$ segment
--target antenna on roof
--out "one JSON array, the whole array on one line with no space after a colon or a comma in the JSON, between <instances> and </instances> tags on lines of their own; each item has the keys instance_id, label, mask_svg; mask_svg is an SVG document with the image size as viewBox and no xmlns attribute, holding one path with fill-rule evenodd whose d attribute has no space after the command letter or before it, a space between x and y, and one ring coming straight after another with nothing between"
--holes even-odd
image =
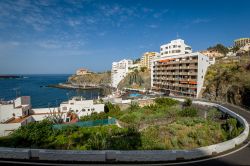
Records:
<instances>
[{"instance_id":1,"label":"antenna on roof","mask_svg":"<svg viewBox=\"0 0 250 166\"><path fill-rule=\"evenodd\" d=\"M178 40L179 36L178 32L177 31L177 35L176 36Z\"/></svg>"}]
</instances>

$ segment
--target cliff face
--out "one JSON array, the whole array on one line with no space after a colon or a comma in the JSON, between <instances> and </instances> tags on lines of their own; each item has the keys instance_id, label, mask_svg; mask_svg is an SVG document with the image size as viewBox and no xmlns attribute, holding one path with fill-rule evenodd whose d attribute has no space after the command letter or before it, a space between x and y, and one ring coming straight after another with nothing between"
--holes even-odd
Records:
<instances>
[{"instance_id":1,"label":"cliff face","mask_svg":"<svg viewBox=\"0 0 250 166\"><path fill-rule=\"evenodd\" d=\"M119 84L118 87L118 89L127 88L142 89L146 88L144 89L150 89L151 79L150 71L145 70L144 72L140 71L137 72L137 71L129 73Z\"/></svg>"},{"instance_id":2,"label":"cliff face","mask_svg":"<svg viewBox=\"0 0 250 166\"><path fill-rule=\"evenodd\" d=\"M68 81L72 84L74 84L84 86L92 86L105 85L109 85L111 81L111 73L109 72L104 72L102 73L92 73L80 76L74 75L73 75L67 79L69 80Z\"/></svg>"},{"instance_id":3,"label":"cliff face","mask_svg":"<svg viewBox=\"0 0 250 166\"><path fill-rule=\"evenodd\" d=\"M227 102L238 105L250 107L250 56L243 56L241 57L235 57L229 58L225 60L218 60L215 65L210 66L206 75L205 80L205 84L206 88L202 94L203 98L218 101Z\"/></svg>"}]
</instances>

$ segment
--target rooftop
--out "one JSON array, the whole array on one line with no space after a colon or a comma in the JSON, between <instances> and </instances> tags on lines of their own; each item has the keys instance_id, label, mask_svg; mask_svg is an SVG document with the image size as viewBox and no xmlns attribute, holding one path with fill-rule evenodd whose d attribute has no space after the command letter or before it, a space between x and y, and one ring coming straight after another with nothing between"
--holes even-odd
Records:
<instances>
[{"instance_id":1,"label":"rooftop","mask_svg":"<svg viewBox=\"0 0 250 166\"><path fill-rule=\"evenodd\" d=\"M20 123L29 118L31 116L26 116L24 117L12 118L6 121L5 123L9 123L7 124L12 123Z\"/></svg>"}]
</instances>

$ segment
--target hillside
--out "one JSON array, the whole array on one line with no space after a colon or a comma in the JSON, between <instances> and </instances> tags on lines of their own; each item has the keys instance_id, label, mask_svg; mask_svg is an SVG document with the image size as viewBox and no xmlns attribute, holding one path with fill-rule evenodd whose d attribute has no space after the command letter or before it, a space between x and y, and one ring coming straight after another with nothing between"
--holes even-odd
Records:
<instances>
[{"instance_id":1,"label":"hillside","mask_svg":"<svg viewBox=\"0 0 250 166\"><path fill-rule=\"evenodd\" d=\"M102 85L109 85L111 81L111 73L109 72L104 72L100 73L92 73L84 75L79 76L75 75L70 76L68 79L68 80L71 84L75 84L83 86L97 86L101 84Z\"/></svg>"},{"instance_id":2,"label":"hillside","mask_svg":"<svg viewBox=\"0 0 250 166\"><path fill-rule=\"evenodd\" d=\"M218 101L227 102L238 105L250 107L250 56L243 56L241 57L233 57L226 59L221 59L217 61L214 65L210 66L207 73L205 78L205 82L206 88L203 93L203 97L210 100Z\"/></svg>"},{"instance_id":3,"label":"hillside","mask_svg":"<svg viewBox=\"0 0 250 166\"><path fill-rule=\"evenodd\" d=\"M151 79L150 71L146 70L144 72L140 71L135 71L130 73L119 83L118 88L119 89L126 88L143 89L150 89Z\"/></svg>"}]
</instances>

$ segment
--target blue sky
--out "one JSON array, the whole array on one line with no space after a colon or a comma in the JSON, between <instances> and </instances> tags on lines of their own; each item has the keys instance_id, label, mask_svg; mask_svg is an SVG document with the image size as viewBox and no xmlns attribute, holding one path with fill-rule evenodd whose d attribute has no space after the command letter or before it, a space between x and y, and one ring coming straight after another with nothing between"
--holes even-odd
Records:
<instances>
[{"instance_id":1,"label":"blue sky","mask_svg":"<svg viewBox=\"0 0 250 166\"><path fill-rule=\"evenodd\" d=\"M250 12L249 8L250 4L249 0L230 1L216 0L128 0L84 0L80 1L76 0L0 0L0 74L37 74L74 73L77 68L84 67L94 71L110 70L112 61L116 61L125 58L130 58L135 59L141 56L145 51L159 51L159 46L176 38L177 32L180 37L185 40L187 44L192 46L193 50L203 50L210 46L220 43L229 46L233 44L233 40L240 37L250 37Z\"/></svg>"}]
</instances>

